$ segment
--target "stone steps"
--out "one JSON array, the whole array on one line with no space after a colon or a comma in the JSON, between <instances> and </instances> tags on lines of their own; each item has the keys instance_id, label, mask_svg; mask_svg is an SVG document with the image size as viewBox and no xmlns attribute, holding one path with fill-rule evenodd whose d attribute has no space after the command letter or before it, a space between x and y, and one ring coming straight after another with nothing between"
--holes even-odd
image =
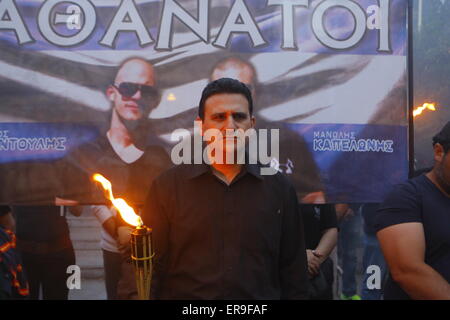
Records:
<instances>
[{"instance_id":1,"label":"stone steps","mask_svg":"<svg viewBox=\"0 0 450 320\"><path fill-rule=\"evenodd\" d=\"M100 248L99 241L95 240L77 240L72 242L75 250L100 250Z\"/></svg>"},{"instance_id":2,"label":"stone steps","mask_svg":"<svg viewBox=\"0 0 450 320\"><path fill-rule=\"evenodd\" d=\"M69 219L67 219L68 225L71 227L96 227L100 228L101 227L99 222L94 217L84 218L82 216L80 217L73 217Z\"/></svg>"},{"instance_id":3,"label":"stone steps","mask_svg":"<svg viewBox=\"0 0 450 320\"><path fill-rule=\"evenodd\" d=\"M76 264L81 268L81 290L71 290L69 297L73 300L97 300L106 299L106 294L105 289L104 278L103 257L100 245L101 235L101 227L96 218L91 215L86 211L78 218L67 214L67 220L70 231L70 235L75 250L76 260Z\"/></svg>"},{"instance_id":4,"label":"stone steps","mask_svg":"<svg viewBox=\"0 0 450 320\"><path fill-rule=\"evenodd\" d=\"M69 226L70 229L70 233L72 241L96 241L99 243L101 239L101 233L100 235L101 229L98 227L87 227L89 226L81 227L75 227Z\"/></svg>"}]
</instances>

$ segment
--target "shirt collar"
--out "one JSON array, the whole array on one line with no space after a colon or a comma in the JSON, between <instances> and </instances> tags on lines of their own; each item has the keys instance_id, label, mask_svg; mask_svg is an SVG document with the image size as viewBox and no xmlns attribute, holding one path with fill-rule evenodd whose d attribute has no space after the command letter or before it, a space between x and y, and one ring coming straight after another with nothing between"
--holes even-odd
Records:
<instances>
[{"instance_id":1,"label":"shirt collar","mask_svg":"<svg viewBox=\"0 0 450 320\"><path fill-rule=\"evenodd\" d=\"M264 176L261 175L261 165L259 164L245 164L244 166L244 170L259 179L262 180L264 179Z\"/></svg>"},{"instance_id":2,"label":"shirt collar","mask_svg":"<svg viewBox=\"0 0 450 320\"><path fill-rule=\"evenodd\" d=\"M189 178L192 179L200 176L208 172L212 174L212 172L210 166L203 162L200 164L192 164L191 167L191 171L189 175Z\"/></svg>"},{"instance_id":3,"label":"shirt collar","mask_svg":"<svg viewBox=\"0 0 450 320\"><path fill-rule=\"evenodd\" d=\"M247 163L243 165L242 170L239 174L238 176L242 176L248 173L261 180L265 179L264 178L261 174L261 165L259 164L249 164ZM191 172L189 176L190 179L196 178L206 173L213 174L211 166L205 163L201 163L203 164L193 164L191 170Z\"/></svg>"}]
</instances>

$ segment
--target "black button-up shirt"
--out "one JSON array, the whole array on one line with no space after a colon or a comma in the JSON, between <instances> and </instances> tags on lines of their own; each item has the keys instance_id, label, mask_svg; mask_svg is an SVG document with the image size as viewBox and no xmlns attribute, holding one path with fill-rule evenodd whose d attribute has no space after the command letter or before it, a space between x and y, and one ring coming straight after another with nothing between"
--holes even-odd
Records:
<instances>
[{"instance_id":1,"label":"black button-up shirt","mask_svg":"<svg viewBox=\"0 0 450 320\"><path fill-rule=\"evenodd\" d=\"M144 223L153 229L153 238L156 255L152 291L152 296L157 299L301 299L306 297L307 285L307 267L302 218L298 208L295 190L280 173L270 176L261 176L259 165L245 165L239 175L228 185L215 176L207 164L200 165L181 165L169 170L155 180L149 192L143 212Z\"/></svg>"}]
</instances>

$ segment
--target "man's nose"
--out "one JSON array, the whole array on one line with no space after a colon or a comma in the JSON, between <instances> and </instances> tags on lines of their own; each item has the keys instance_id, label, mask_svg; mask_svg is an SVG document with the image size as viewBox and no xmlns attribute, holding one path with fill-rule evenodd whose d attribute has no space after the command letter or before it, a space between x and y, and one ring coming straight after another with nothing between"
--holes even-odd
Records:
<instances>
[{"instance_id":1,"label":"man's nose","mask_svg":"<svg viewBox=\"0 0 450 320\"><path fill-rule=\"evenodd\" d=\"M142 98L141 89L139 88L135 94L131 97L133 100L140 100Z\"/></svg>"},{"instance_id":2,"label":"man's nose","mask_svg":"<svg viewBox=\"0 0 450 320\"><path fill-rule=\"evenodd\" d=\"M234 118L232 115L229 115L226 120L226 121L224 129L231 129L236 130L238 127Z\"/></svg>"}]
</instances>

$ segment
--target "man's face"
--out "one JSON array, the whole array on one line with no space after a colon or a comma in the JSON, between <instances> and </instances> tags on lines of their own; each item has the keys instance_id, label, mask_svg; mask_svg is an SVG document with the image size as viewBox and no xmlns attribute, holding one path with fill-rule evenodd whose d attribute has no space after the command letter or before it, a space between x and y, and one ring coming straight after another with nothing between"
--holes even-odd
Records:
<instances>
[{"instance_id":1,"label":"man's face","mask_svg":"<svg viewBox=\"0 0 450 320\"><path fill-rule=\"evenodd\" d=\"M139 120L147 117L152 107L156 106L157 100L156 88L153 92L153 88L155 84L154 71L152 66L144 61L138 60L131 60L123 65L118 72L113 86L108 87L106 94L113 103L114 110L122 119L129 120ZM127 91L121 90L123 88L128 89ZM137 85L144 85L144 87L136 86Z\"/></svg>"},{"instance_id":2,"label":"man's face","mask_svg":"<svg viewBox=\"0 0 450 320\"><path fill-rule=\"evenodd\" d=\"M436 162L435 167L435 171L438 178L438 182L443 190L450 196L450 151L445 153L443 146L439 144L434 145L435 160Z\"/></svg>"},{"instance_id":3,"label":"man's face","mask_svg":"<svg viewBox=\"0 0 450 320\"><path fill-rule=\"evenodd\" d=\"M239 146L244 146L243 141L238 141L234 134L230 134L231 132L235 132L240 129L244 131L254 127L255 119L250 115L248 102L245 96L241 94L231 93L221 93L210 96L205 102L204 117L202 124L203 135L209 129L216 129L220 131L222 135L222 144L218 144L223 147L223 152L235 152Z\"/></svg>"}]
</instances>

